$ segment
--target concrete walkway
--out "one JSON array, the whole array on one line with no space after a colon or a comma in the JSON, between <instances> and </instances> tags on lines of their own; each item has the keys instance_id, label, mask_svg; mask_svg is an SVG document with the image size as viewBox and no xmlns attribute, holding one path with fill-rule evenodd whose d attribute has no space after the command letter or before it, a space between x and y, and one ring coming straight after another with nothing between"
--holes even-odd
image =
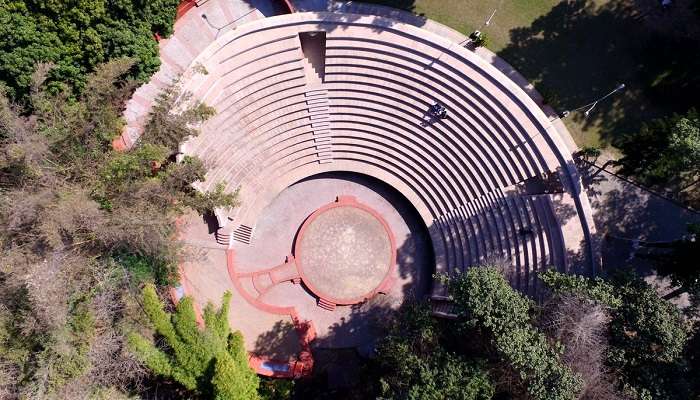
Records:
<instances>
[{"instance_id":1,"label":"concrete walkway","mask_svg":"<svg viewBox=\"0 0 700 400\"><path fill-rule=\"evenodd\" d=\"M159 41L160 68L147 83L137 88L132 97L127 103L123 114L126 124L120 137L116 139L113 144L116 149L126 149L131 147L140 137L153 104L161 90L177 82L185 70L202 51L219 37L238 26L251 21L285 13L285 9L278 1L270 0L208 0L189 10L174 22L174 31L172 35Z\"/></svg>"},{"instance_id":2,"label":"concrete walkway","mask_svg":"<svg viewBox=\"0 0 700 400\"><path fill-rule=\"evenodd\" d=\"M267 207L248 244L233 241L231 248L216 242L215 225L194 214L187 215L180 223L180 236L185 246L186 255L181 265L182 293L193 297L200 312L208 303L219 305L225 290L233 293L229 318L232 329L241 331L245 339L246 348L254 357L258 367L265 364L259 360L271 360L282 366L289 361L293 364L303 349L303 342L297 328L300 321L310 321L316 338L312 346L323 348L371 348L377 337L377 321L387 312L398 307L407 296L422 297L428 290L432 270L424 270L431 265L429 239L410 206L388 187L371 179L340 174L311 178L296 184L284 191ZM235 277L227 267L227 253L234 254L235 268L242 272L252 272L278 264L291 253L299 227L314 210L334 199L339 194L351 195L380 212L396 237L396 266L393 270L393 283L387 294L379 294L367 303L349 306L338 306L332 311L317 306L315 296L302 285L286 282L275 285L262 296L251 299L249 287L235 281Z\"/></svg>"}]
</instances>

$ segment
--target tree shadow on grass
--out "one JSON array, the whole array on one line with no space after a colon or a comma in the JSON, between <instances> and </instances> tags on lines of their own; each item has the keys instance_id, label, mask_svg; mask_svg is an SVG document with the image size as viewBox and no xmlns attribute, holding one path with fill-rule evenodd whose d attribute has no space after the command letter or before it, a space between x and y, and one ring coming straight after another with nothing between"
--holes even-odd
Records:
<instances>
[{"instance_id":1,"label":"tree shadow on grass","mask_svg":"<svg viewBox=\"0 0 700 400\"><path fill-rule=\"evenodd\" d=\"M685 110L688 106L698 102L692 92L699 86L698 78L686 76L693 70L687 66L697 64L697 53L693 49L700 46L692 40L670 39L666 34L650 29L646 21L652 14L638 3L642 1L614 0L601 7L596 7L592 0L573 0L559 3L547 14L536 19L531 26L511 29L511 44L498 53L539 89L554 98L552 105L560 111L578 108L608 93L620 83L626 83L626 89L602 102L586 119L582 112L569 116L587 128L599 127L603 143L615 145L621 134L637 131L642 121L665 114L672 110Z\"/></svg>"}]
</instances>

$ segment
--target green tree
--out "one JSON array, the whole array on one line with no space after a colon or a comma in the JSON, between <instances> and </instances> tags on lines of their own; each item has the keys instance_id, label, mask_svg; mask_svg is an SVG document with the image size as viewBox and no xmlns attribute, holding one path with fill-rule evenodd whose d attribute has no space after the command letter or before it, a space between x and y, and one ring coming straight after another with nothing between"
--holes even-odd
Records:
<instances>
[{"instance_id":1,"label":"green tree","mask_svg":"<svg viewBox=\"0 0 700 400\"><path fill-rule=\"evenodd\" d=\"M700 178L700 116L696 110L692 109L684 115L675 114L669 117L657 119L643 125L639 132L625 135L618 145L624 155L617 163L622 166L622 172L635 177L644 183L677 192L691 191L685 195L690 197L691 201L697 200L698 182Z\"/></svg>"},{"instance_id":2,"label":"green tree","mask_svg":"<svg viewBox=\"0 0 700 400\"><path fill-rule=\"evenodd\" d=\"M115 152L110 141L122 129L121 109L133 86L128 76L133 64L132 59L117 59L98 66L85 80L85 90L77 96L66 91L49 92L51 65L41 64L32 75L28 100L32 108L21 107L6 97L0 83L0 254L0 398L98 398L114 391L131 392L146 372L126 348L123 330L126 320L141 314L131 290L144 282L173 283L181 249L173 237L176 217L191 208L203 211L232 204L233 196L219 189L209 196L193 189L192 182L204 180L206 169L197 158L185 158L182 163L172 162L177 145L171 148L145 140L126 152Z\"/></svg>"},{"instance_id":3,"label":"green tree","mask_svg":"<svg viewBox=\"0 0 700 400\"><path fill-rule=\"evenodd\" d=\"M644 251L638 251L639 257L651 260L660 275L669 277L673 285L677 288L663 297L668 300L688 292L692 307L689 312L697 311L700 304L700 268L697 261L697 257L700 252L700 224L689 224L687 228L688 232L684 237L677 240L666 242L640 242L640 246Z\"/></svg>"},{"instance_id":4,"label":"green tree","mask_svg":"<svg viewBox=\"0 0 700 400\"><path fill-rule=\"evenodd\" d=\"M554 400L574 399L581 386L581 379L561 362L562 347L557 343L549 343L545 335L532 325L530 314L532 302L513 289L497 269L489 267L478 267L449 278L448 287L459 312L459 319L466 328L475 327L484 331L491 341L498 355L516 371L523 380L531 397L535 399Z\"/></svg>"},{"instance_id":5,"label":"green tree","mask_svg":"<svg viewBox=\"0 0 700 400\"><path fill-rule=\"evenodd\" d=\"M4 38L0 43L0 80L10 88L10 96L16 99L25 99L30 90L31 78L36 62L49 62L56 65L49 77L49 86L54 93L67 88L78 93L84 89L87 75L99 64L119 57L131 57L137 60L130 72L130 76L143 81L159 68L158 47L153 35L157 32L164 36L171 34L178 0L137 1L133 0L65 0L50 2L31 0L7 0L0 2L0 35Z\"/></svg>"},{"instance_id":6,"label":"green tree","mask_svg":"<svg viewBox=\"0 0 700 400\"><path fill-rule=\"evenodd\" d=\"M228 323L228 313L231 294L227 292L223 297L221 308L216 312L210 303L204 310L205 330L199 330L191 298L185 297L179 302L173 315L165 312L153 285L146 285L143 290L143 301L144 309L157 334L162 336L167 344L167 352L158 348L149 340L139 334L133 333L129 335L129 343L134 351L152 371L159 375L176 380L188 389L222 400L234 400L257 399L258 378L248 366L242 338L239 332L232 333Z\"/></svg>"},{"instance_id":7,"label":"green tree","mask_svg":"<svg viewBox=\"0 0 700 400\"><path fill-rule=\"evenodd\" d=\"M389 335L378 344L379 384L380 398L395 399L429 400L448 399L475 400L490 400L494 393L494 387L483 365L483 361L466 359L446 350L440 342L440 330L436 321L432 318L429 306L424 304L406 304L391 325Z\"/></svg>"},{"instance_id":8,"label":"green tree","mask_svg":"<svg viewBox=\"0 0 700 400\"><path fill-rule=\"evenodd\" d=\"M627 386L641 398L647 393L654 399L667 400L681 398L689 398L689 384L686 378L687 363L683 356L684 349L689 339L689 329L680 312L675 306L659 297L657 293L643 281L636 278L619 286L620 296L625 300L620 308L613 312L610 324L611 347L607 362L613 367L622 371Z\"/></svg>"},{"instance_id":9,"label":"green tree","mask_svg":"<svg viewBox=\"0 0 700 400\"><path fill-rule=\"evenodd\" d=\"M687 377L688 366L683 354L689 340L689 326L678 309L672 304L658 296L654 289L640 279L625 273L615 275L610 281L552 273L546 273L543 280L556 293L569 293L595 300L604 304L612 304L611 313L611 320L608 325L609 347L607 358L607 363L617 374L625 391L639 399L669 400L683 398L690 398L690 382Z\"/></svg>"},{"instance_id":10,"label":"green tree","mask_svg":"<svg viewBox=\"0 0 700 400\"><path fill-rule=\"evenodd\" d=\"M573 275L561 273L551 269L539 274L539 277L549 289L558 294L563 293L573 294L585 298L593 300L612 308L619 308L622 304L622 299L616 289L615 286L599 277L591 279L580 275Z\"/></svg>"}]
</instances>

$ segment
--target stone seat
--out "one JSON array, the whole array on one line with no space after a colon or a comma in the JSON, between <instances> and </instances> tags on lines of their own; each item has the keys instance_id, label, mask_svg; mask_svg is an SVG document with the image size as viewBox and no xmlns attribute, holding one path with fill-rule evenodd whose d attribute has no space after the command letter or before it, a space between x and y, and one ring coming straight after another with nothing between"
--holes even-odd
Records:
<instances>
[{"instance_id":1,"label":"stone seat","mask_svg":"<svg viewBox=\"0 0 700 400\"><path fill-rule=\"evenodd\" d=\"M573 247L573 239L564 239L561 233L564 226L579 239L584 236L582 218L575 224L561 220L554 214L551 195L526 193L519 188L522 183L558 171L566 188L562 201L577 205L576 181L559 138L551 124L524 92L476 55L447 40L399 22L377 27L370 17L358 16L350 22L325 13L298 14L248 23L218 39L195 60L207 69L207 76L193 75L194 65L183 73L190 78L183 86L217 110L218 114L202 126L201 135L186 142L182 151L202 157L210 168L206 180L197 186L203 191L222 181L230 191L240 187L241 207L216 212L229 231L244 226L253 228L267 205L284 189L299 180L323 172L344 171L365 174L390 184L413 204L428 229L432 241L437 271L449 273L496 258L508 260L517 272L513 284L529 293L535 292L534 275L547 267L565 268L569 256L565 248ZM304 57L297 33L320 30L326 31L325 63L320 82L309 73L310 64ZM437 101L448 109L449 118L425 123L429 108ZM437 284L433 293L438 297L443 291Z\"/></svg>"}]
</instances>

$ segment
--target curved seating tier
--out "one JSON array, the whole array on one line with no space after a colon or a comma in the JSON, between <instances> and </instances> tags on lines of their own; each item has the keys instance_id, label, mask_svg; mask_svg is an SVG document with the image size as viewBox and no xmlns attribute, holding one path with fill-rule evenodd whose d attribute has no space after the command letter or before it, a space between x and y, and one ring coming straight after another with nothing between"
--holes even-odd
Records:
<instances>
[{"instance_id":1,"label":"curved seating tier","mask_svg":"<svg viewBox=\"0 0 700 400\"><path fill-rule=\"evenodd\" d=\"M571 158L548 120L520 88L473 53L448 40L406 24L375 17L326 13L300 13L251 22L223 35L199 55L184 74L183 88L217 110L217 115L203 125L200 134L182 145L183 153L199 155L209 167L206 181L197 183L200 190L207 190L222 181L230 191L240 187L241 207L216 212L221 224L235 233L240 227L249 233L266 206L286 187L306 177L329 171L349 171L372 176L393 186L413 204L431 234L438 272L450 272L496 258L507 260L514 268L513 284L534 294L536 272L553 266L562 270L569 267L570 259L583 256L588 228L583 215L576 215L574 223L557 214L552 194L532 191L523 183L552 175L560 177L562 189L558 195L581 214L577 177L569 162ZM310 64L303 54L299 32L325 31L325 67L319 80L309 79ZM433 120L428 111L436 101L448 108L448 119ZM444 292L435 284L435 297ZM566 238L561 232L566 224Z\"/></svg>"}]
</instances>

